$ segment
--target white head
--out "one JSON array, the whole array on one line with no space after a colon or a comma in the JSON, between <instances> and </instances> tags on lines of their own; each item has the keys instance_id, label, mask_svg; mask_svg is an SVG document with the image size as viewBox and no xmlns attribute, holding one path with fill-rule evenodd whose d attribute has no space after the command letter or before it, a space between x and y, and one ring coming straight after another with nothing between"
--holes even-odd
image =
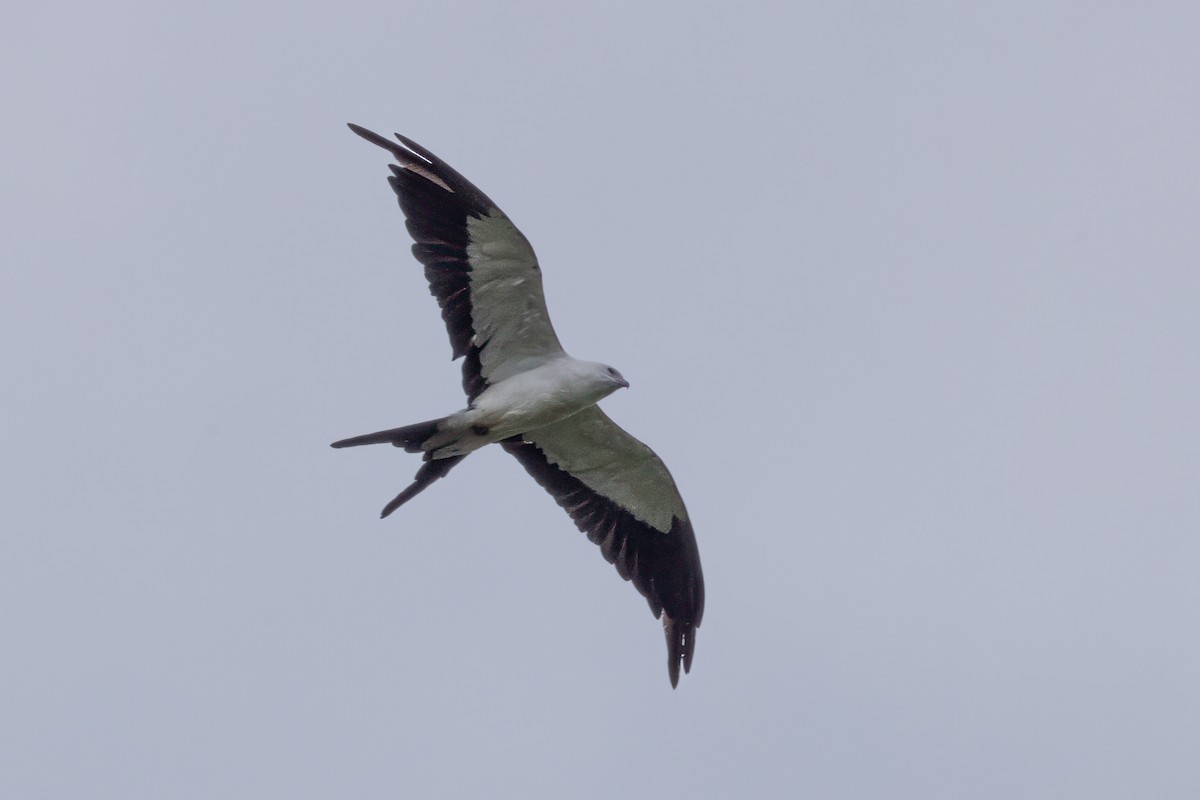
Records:
<instances>
[{"instance_id":1,"label":"white head","mask_svg":"<svg viewBox=\"0 0 1200 800\"><path fill-rule=\"evenodd\" d=\"M629 383L621 374L618 370L610 366L604 365L600 365L604 368L607 378L616 384L617 388L629 388Z\"/></svg>"},{"instance_id":2,"label":"white head","mask_svg":"<svg viewBox=\"0 0 1200 800\"><path fill-rule=\"evenodd\" d=\"M600 399L609 395L621 388L628 388L629 384L617 369L597 362L580 362L581 376L586 384L588 394Z\"/></svg>"}]
</instances>

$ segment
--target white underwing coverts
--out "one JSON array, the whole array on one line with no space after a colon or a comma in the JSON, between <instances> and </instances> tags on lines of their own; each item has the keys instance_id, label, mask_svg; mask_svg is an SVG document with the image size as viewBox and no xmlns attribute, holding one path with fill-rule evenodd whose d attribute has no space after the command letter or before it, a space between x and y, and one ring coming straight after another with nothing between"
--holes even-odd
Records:
<instances>
[{"instance_id":1,"label":"white underwing coverts","mask_svg":"<svg viewBox=\"0 0 1200 800\"><path fill-rule=\"evenodd\" d=\"M349 126L359 136L389 151L395 159L390 180L414 242L413 254L422 265L447 327L454 357L463 359L462 372L468 407L447 417L334 442L336 448L385 442L423 455L424 461L412 483L383 509L384 518L449 471L472 451L495 442L512 454L569 515L620 574L637 588L664 624L671 686L678 684L680 666L689 672L704 606L704 586L697 545L684 503L667 468L652 450L613 423L595 403L628 383L612 366L574 359L562 349L546 311L540 268L530 244L504 213L470 182L423 147L396 133L400 145L355 125Z\"/></svg>"}]
</instances>

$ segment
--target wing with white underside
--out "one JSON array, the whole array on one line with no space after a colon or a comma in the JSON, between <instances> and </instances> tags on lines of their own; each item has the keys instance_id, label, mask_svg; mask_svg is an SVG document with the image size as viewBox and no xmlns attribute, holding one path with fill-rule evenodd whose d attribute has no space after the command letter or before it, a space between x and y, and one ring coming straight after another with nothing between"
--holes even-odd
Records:
<instances>
[{"instance_id":1,"label":"wing with white underside","mask_svg":"<svg viewBox=\"0 0 1200 800\"><path fill-rule=\"evenodd\" d=\"M349 125L356 134L390 151L396 159L390 179L414 242L413 254L424 266L432 295L436 296L449 333L454 357L464 356L463 385L469 398L474 399L486 386L540 364L563 352L547 313L537 258L527 239L486 195L429 151L397 133L400 145L355 125Z\"/></svg>"},{"instance_id":2,"label":"wing with white underside","mask_svg":"<svg viewBox=\"0 0 1200 800\"><path fill-rule=\"evenodd\" d=\"M502 443L569 514L579 529L600 547L605 558L646 597L655 616L663 615L672 685L677 684L680 665L688 672L694 652L696 628L700 626L704 603L704 584L696 541L683 501L667 468L652 450L616 425L596 406L558 422Z\"/></svg>"}]
</instances>

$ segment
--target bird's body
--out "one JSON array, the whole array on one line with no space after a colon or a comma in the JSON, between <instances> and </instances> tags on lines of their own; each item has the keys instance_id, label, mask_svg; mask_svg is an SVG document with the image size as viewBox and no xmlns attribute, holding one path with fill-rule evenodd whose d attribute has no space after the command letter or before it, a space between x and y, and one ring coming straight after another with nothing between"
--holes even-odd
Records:
<instances>
[{"instance_id":1,"label":"bird's body","mask_svg":"<svg viewBox=\"0 0 1200 800\"><path fill-rule=\"evenodd\" d=\"M433 460L466 455L484 446L546 427L589 408L605 397L628 384L616 370L601 364L574 359L565 353L488 386L468 407L446 417L426 423L434 426L433 432L421 440L417 449ZM370 443L355 438L334 443L335 448ZM373 438L391 432L366 435Z\"/></svg>"},{"instance_id":2,"label":"bird's body","mask_svg":"<svg viewBox=\"0 0 1200 800\"><path fill-rule=\"evenodd\" d=\"M468 454L489 444L501 443L559 503L625 579L632 580L657 616L663 614L672 686L677 684L680 666L689 671L704 603L704 588L696 542L684 504L666 467L650 449L615 425L595 404L628 383L614 367L573 358L562 349L546 312L540 269L528 241L490 199L424 148L398 135L403 147L351 124L358 135L392 152L398 162L390 179L415 241L413 250L442 309L455 357L464 356L463 381L468 407L442 418L334 442L334 448L386 442L423 455L425 462L410 485L384 508L384 517L443 476Z\"/></svg>"},{"instance_id":3,"label":"bird's body","mask_svg":"<svg viewBox=\"0 0 1200 800\"><path fill-rule=\"evenodd\" d=\"M486 428L488 441L495 442L558 422L591 406L620 388L629 386L619 374L608 366L576 360L566 354L491 385L480 394L469 408L452 418L471 428ZM444 452L435 450L433 458L441 457ZM461 453L447 451L444 455L456 455Z\"/></svg>"}]
</instances>

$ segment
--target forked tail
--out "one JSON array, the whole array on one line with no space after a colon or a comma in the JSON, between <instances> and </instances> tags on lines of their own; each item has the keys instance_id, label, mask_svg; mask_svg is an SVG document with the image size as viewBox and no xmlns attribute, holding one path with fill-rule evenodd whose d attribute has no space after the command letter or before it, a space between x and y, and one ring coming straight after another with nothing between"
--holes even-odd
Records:
<instances>
[{"instance_id":1,"label":"forked tail","mask_svg":"<svg viewBox=\"0 0 1200 800\"><path fill-rule=\"evenodd\" d=\"M381 513L381 518L385 518L402 505L422 491L435 481L443 477L458 463L467 456L461 455L428 461L424 463L414 478L412 483L385 506Z\"/></svg>"},{"instance_id":2,"label":"forked tail","mask_svg":"<svg viewBox=\"0 0 1200 800\"><path fill-rule=\"evenodd\" d=\"M440 426L448 417L358 436L334 442L331 446L336 448L385 443L404 448L408 452L423 452L423 444L437 433ZM410 484L384 507L380 517L386 517L437 480L443 477L458 463L465 458L466 454L433 459L430 452L425 452L425 461Z\"/></svg>"},{"instance_id":3,"label":"forked tail","mask_svg":"<svg viewBox=\"0 0 1200 800\"><path fill-rule=\"evenodd\" d=\"M332 443L331 447L340 448L386 443L403 448L408 452L423 452L422 444L437 433L439 426L449 418L442 418L349 438Z\"/></svg>"}]
</instances>

